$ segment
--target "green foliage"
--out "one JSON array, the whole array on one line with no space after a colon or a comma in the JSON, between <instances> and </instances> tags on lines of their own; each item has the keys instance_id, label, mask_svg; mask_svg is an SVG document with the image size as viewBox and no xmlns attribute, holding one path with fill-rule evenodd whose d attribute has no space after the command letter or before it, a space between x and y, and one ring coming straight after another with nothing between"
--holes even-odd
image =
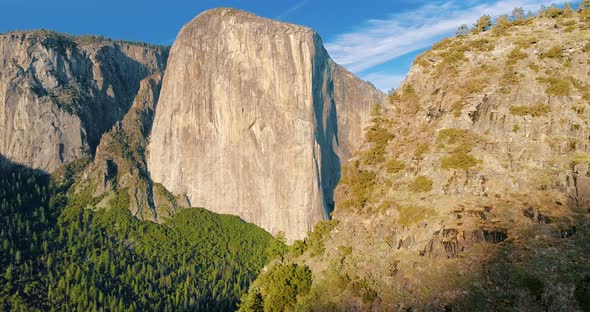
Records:
<instances>
[{"instance_id":1,"label":"green foliage","mask_svg":"<svg viewBox=\"0 0 590 312\"><path fill-rule=\"evenodd\" d=\"M345 257L350 255L351 253L352 255L353 248L350 246L345 246L342 245L338 246L338 249L341 254L341 255Z\"/></svg>"},{"instance_id":2,"label":"green foliage","mask_svg":"<svg viewBox=\"0 0 590 312\"><path fill-rule=\"evenodd\" d=\"M520 126L516 124L515 124L512 129L512 132L516 133L520 130Z\"/></svg>"},{"instance_id":3,"label":"green foliage","mask_svg":"<svg viewBox=\"0 0 590 312\"><path fill-rule=\"evenodd\" d=\"M547 95L558 96L569 96L571 92L571 85L569 81L565 79L563 79L552 77L547 78L537 78L538 81L547 84L546 93Z\"/></svg>"},{"instance_id":4,"label":"green foliage","mask_svg":"<svg viewBox=\"0 0 590 312\"><path fill-rule=\"evenodd\" d=\"M501 82L502 86L513 86L517 85L520 81L522 77L522 75L517 72L511 67L508 67L504 75L502 77Z\"/></svg>"},{"instance_id":5,"label":"green foliage","mask_svg":"<svg viewBox=\"0 0 590 312\"><path fill-rule=\"evenodd\" d=\"M572 158L571 164L574 166L583 163L590 163L590 154L582 152L577 152Z\"/></svg>"},{"instance_id":6,"label":"green foliage","mask_svg":"<svg viewBox=\"0 0 590 312\"><path fill-rule=\"evenodd\" d=\"M472 30L473 33L478 33L489 30L492 25L492 21L490 16L489 15L485 15L481 17L480 17L474 26Z\"/></svg>"},{"instance_id":7,"label":"green foliage","mask_svg":"<svg viewBox=\"0 0 590 312\"><path fill-rule=\"evenodd\" d=\"M545 286L543 281L539 278L533 275L526 275L521 277L522 287L526 288L527 289L535 296L540 296L543 292Z\"/></svg>"},{"instance_id":8,"label":"green foliage","mask_svg":"<svg viewBox=\"0 0 590 312\"><path fill-rule=\"evenodd\" d=\"M450 154L442 158L441 159L441 168L446 169L459 169L466 170L477 165L481 161L472 156L470 152L474 145L482 141L482 140L478 135L474 134L467 130L463 129L450 128L448 129L439 130L438 139L446 144L450 144L456 146Z\"/></svg>"},{"instance_id":9,"label":"green foliage","mask_svg":"<svg viewBox=\"0 0 590 312\"><path fill-rule=\"evenodd\" d=\"M243 296L239 305L239 311L248 312L264 312L264 299L260 291L261 290L257 288L253 288L249 294Z\"/></svg>"},{"instance_id":10,"label":"green foliage","mask_svg":"<svg viewBox=\"0 0 590 312\"><path fill-rule=\"evenodd\" d=\"M417 144L415 149L414 152L414 156L415 158L420 160L423 159L424 154L428 152L430 149L429 145L426 143L420 143L418 144Z\"/></svg>"},{"instance_id":11,"label":"green foliage","mask_svg":"<svg viewBox=\"0 0 590 312\"><path fill-rule=\"evenodd\" d=\"M462 111L465 105L465 101L464 100L461 100L454 102L452 106L451 107L454 116L458 118L459 117L461 117Z\"/></svg>"},{"instance_id":12,"label":"green foliage","mask_svg":"<svg viewBox=\"0 0 590 312\"><path fill-rule=\"evenodd\" d=\"M109 201L109 208L97 211L91 210L99 199L93 198L92 186L64 196L79 165L74 165L60 171L60 179L54 179L44 174L29 170L0 167L0 219L2 227L0 234L0 310L66 310L93 311L103 307L111 311L178 310L234 310L238 300L266 262L266 250L273 239L267 232L236 217L215 214L202 209L185 209L162 225L136 219L129 210L129 194L127 189L119 189Z\"/></svg>"},{"instance_id":13,"label":"green foliage","mask_svg":"<svg viewBox=\"0 0 590 312\"><path fill-rule=\"evenodd\" d=\"M514 105L510 107L510 113L514 115L520 116L524 116L529 115L533 117L537 117L546 116L551 110L549 105L543 104L538 104L536 105L514 106Z\"/></svg>"},{"instance_id":14,"label":"green foliage","mask_svg":"<svg viewBox=\"0 0 590 312\"><path fill-rule=\"evenodd\" d=\"M388 144L395 136L388 131L385 127L387 121L384 117L380 117L382 108L378 104L374 109L373 114L374 118L371 126L365 129L365 137L367 141L372 144L371 148L367 150L363 153L363 162L369 165L373 165L381 163L385 161L385 150Z\"/></svg>"},{"instance_id":15,"label":"green foliage","mask_svg":"<svg viewBox=\"0 0 590 312\"><path fill-rule=\"evenodd\" d=\"M64 54L67 50L72 50L77 49L77 45L69 36L50 30L41 29L28 32L28 36L27 37L29 41L35 43L39 43L44 46L48 48L54 49Z\"/></svg>"},{"instance_id":16,"label":"green foliage","mask_svg":"<svg viewBox=\"0 0 590 312\"><path fill-rule=\"evenodd\" d=\"M261 274L258 280L258 285L250 289L249 293L242 298L242 303L239 308L239 311L247 312L252 311L283 311L290 310L295 306L298 297L307 295L312 285L312 275L310 270L307 266L303 266L293 263L278 263L270 267L268 271Z\"/></svg>"},{"instance_id":17,"label":"green foliage","mask_svg":"<svg viewBox=\"0 0 590 312\"><path fill-rule=\"evenodd\" d=\"M562 46L556 46L550 49L546 52L541 55L541 57L546 58L562 58L563 56Z\"/></svg>"},{"instance_id":18,"label":"green foliage","mask_svg":"<svg viewBox=\"0 0 590 312\"><path fill-rule=\"evenodd\" d=\"M382 151L384 153L388 143L392 140L395 136L388 131L385 127L386 122L387 124L387 119L381 116L382 114L382 105L375 105L372 115L374 116L372 125L365 130L365 138L368 142L373 144L373 148L379 150L379 155Z\"/></svg>"},{"instance_id":19,"label":"green foliage","mask_svg":"<svg viewBox=\"0 0 590 312\"><path fill-rule=\"evenodd\" d=\"M520 48L513 48L507 56L506 66L511 66L515 64L520 60L528 58L528 54L524 52L522 52Z\"/></svg>"},{"instance_id":20,"label":"green foliage","mask_svg":"<svg viewBox=\"0 0 590 312\"><path fill-rule=\"evenodd\" d=\"M461 24L456 31L456 35L457 37L461 37L465 36L469 34L469 29L467 25L465 24Z\"/></svg>"},{"instance_id":21,"label":"green foliage","mask_svg":"<svg viewBox=\"0 0 590 312\"><path fill-rule=\"evenodd\" d=\"M453 39L451 38L446 38L434 44L433 43L432 50L434 50L434 51L447 49L449 47L453 44Z\"/></svg>"},{"instance_id":22,"label":"green foliage","mask_svg":"<svg viewBox=\"0 0 590 312\"><path fill-rule=\"evenodd\" d=\"M454 65L462 61L466 60L465 56L464 51L458 50L459 51L455 50L447 54L443 59L439 66L444 67L451 65Z\"/></svg>"},{"instance_id":23,"label":"green foliage","mask_svg":"<svg viewBox=\"0 0 590 312\"><path fill-rule=\"evenodd\" d=\"M536 64L532 63L531 63L527 66L534 71L536 72L534 73L539 73L540 71L540 66Z\"/></svg>"},{"instance_id":24,"label":"green foliage","mask_svg":"<svg viewBox=\"0 0 590 312\"><path fill-rule=\"evenodd\" d=\"M422 221L428 218L436 215L436 211L434 209L421 206L416 206L413 205L409 206L398 206L397 209L399 214L398 219L399 224L407 227Z\"/></svg>"},{"instance_id":25,"label":"green foliage","mask_svg":"<svg viewBox=\"0 0 590 312\"><path fill-rule=\"evenodd\" d=\"M521 7L517 7L513 9L511 17L513 20L517 20L524 19L525 17L525 12L523 8Z\"/></svg>"},{"instance_id":26,"label":"green foliage","mask_svg":"<svg viewBox=\"0 0 590 312\"><path fill-rule=\"evenodd\" d=\"M455 169L466 170L470 168L474 167L481 162L481 161L472 156L472 155L463 149L458 148L454 151L445 157L441 158L441 169Z\"/></svg>"},{"instance_id":27,"label":"green foliage","mask_svg":"<svg viewBox=\"0 0 590 312\"><path fill-rule=\"evenodd\" d=\"M40 171L30 170L16 166L5 166L3 157L0 156L0 303L0 310L7 311L49 310L49 306L45 299L48 290L47 285L44 281L48 267L53 266L53 260L48 257L49 252L54 246L53 236L58 234L53 226L59 214L60 207L63 203L62 199L49 200L52 195L60 190L58 186L51 182L49 176Z\"/></svg>"},{"instance_id":28,"label":"green foliage","mask_svg":"<svg viewBox=\"0 0 590 312\"><path fill-rule=\"evenodd\" d=\"M176 201L175 196L166 189L162 184L158 183L153 183L153 194L164 200L159 204L158 209L162 214L166 215L166 214L170 215L173 211L174 207L173 206Z\"/></svg>"},{"instance_id":29,"label":"green foliage","mask_svg":"<svg viewBox=\"0 0 590 312\"><path fill-rule=\"evenodd\" d=\"M377 176L373 171L363 170L357 167L348 166L343 169L342 178L340 182L349 187L350 191L350 199L342 202L341 206L343 209L352 208L360 209L364 207L371 197L371 194L376 183Z\"/></svg>"},{"instance_id":30,"label":"green foliage","mask_svg":"<svg viewBox=\"0 0 590 312\"><path fill-rule=\"evenodd\" d=\"M574 295L582 311L590 311L590 277L586 276L585 278L578 282L578 286L577 284L574 292Z\"/></svg>"},{"instance_id":31,"label":"green foliage","mask_svg":"<svg viewBox=\"0 0 590 312\"><path fill-rule=\"evenodd\" d=\"M548 18L556 18L562 15L563 13L563 11L559 9L556 5L553 5L548 8L542 13L542 16Z\"/></svg>"},{"instance_id":32,"label":"green foliage","mask_svg":"<svg viewBox=\"0 0 590 312\"><path fill-rule=\"evenodd\" d=\"M461 89L457 90L459 94L463 96L481 93L485 88L488 84L488 80L486 79L469 79L459 88Z\"/></svg>"},{"instance_id":33,"label":"green foliage","mask_svg":"<svg viewBox=\"0 0 590 312\"><path fill-rule=\"evenodd\" d=\"M269 245L266 251L268 256L268 259L283 258L286 253L288 250L288 248L286 244L286 237L284 232L281 231L276 234L275 239Z\"/></svg>"},{"instance_id":34,"label":"green foliage","mask_svg":"<svg viewBox=\"0 0 590 312\"><path fill-rule=\"evenodd\" d=\"M326 240L330 233L338 224L338 220L333 219L329 221L322 221L316 224L314 228L314 231L308 232L308 237L306 243L312 257L321 255L324 253L325 249L324 241Z\"/></svg>"},{"instance_id":35,"label":"green foliage","mask_svg":"<svg viewBox=\"0 0 590 312\"><path fill-rule=\"evenodd\" d=\"M433 181L428 178L429 177L423 176L418 176L417 178L408 185L408 189L413 192L418 193L422 193L431 191L433 187Z\"/></svg>"},{"instance_id":36,"label":"green foliage","mask_svg":"<svg viewBox=\"0 0 590 312\"><path fill-rule=\"evenodd\" d=\"M383 106L380 104L375 104L377 105L374 105L370 116L378 118L379 117L383 114Z\"/></svg>"},{"instance_id":37,"label":"green foliage","mask_svg":"<svg viewBox=\"0 0 590 312\"><path fill-rule=\"evenodd\" d=\"M289 250L291 254L295 257L297 257L303 254L307 249L307 245L304 241L300 240L295 240L291 246L289 246Z\"/></svg>"},{"instance_id":38,"label":"green foliage","mask_svg":"<svg viewBox=\"0 0 590 312\"><path fill-rule=\"evenodd\" d=\"M354 281L353 281L351 285L351 290L352 294L358 297L362 298L363 302L366 303L370 303L374 301L377 297L378 296L377 292L370 287L366 279L362 279Z\"/></svg>"},{"instance_id":39,"label":"green foliage","mask_svg":"<svg viewBox=\"0 0 590 312\"><path fill-rule=\"evenodd\" d=\"M472 41L468 44L469 48L475 51L484 52L492 51L494 48L494 42L491 40L487 38L481 38Z\"/></svg>"},{"instance_id":40,"label":"green foliage","mask_svg":"<svg viewBox=\"0 0 590 312\"><path fill-rule=\"evenodd\" d=\"M37 30L25 31L21 33L28 34L29 39L57 49L73 49L77 48L77 44L86 44L109 43L115 43L132 45L136 46L157 48L162 46L142 42L123 40L114 40L103 36L91 35L83 35L77 36L44 29Z\"/></svg>"},{"instance_id":41,"label":"green foliage","mask_svg":"<svg viewBox=\"0 0 590 312\"><path fill-rule=\"evenodd\" d=\"M538 42L538 38L535 36L528 36L524 37L520 36L513 40L513 42L518 48L523 49L527 49Z\"/></svg>"},{"instance_id":42,"label":"green foliage","mask_svg":"<svg viewBox=\"0 0 590 312\"><path fill-rule=\"evenodd\" d=\"M390 174L395 174L405 169L406 166L404 162L398 159L393 158L389 160L385 163L385 167L386 171Z\"/></svg>"},{"instance_id":43,"label":"green foliage","mask_svg":"<svg viewBox=\"0 0 590 312\"><path fill-rule=\"evenodd\" d=\"M510 21L508 17L506 15L502 15L496 19L495 24L492 28L492 31L495 36L501 36L505 34L513 25Z\"/></svg>"},{"instance_id":44,"label":"green foliage","mask_svg":"<svg viewBox=\"0 0 590 312\"><path fill-rule=\"evenodd\" d=\"M426 68L430 66L431 63L426 59L428 57L432 55L433 54L431 50L425 50L425 51L416 57L413 63L413 65L419 65ZM391 100L390 98L390 102L391 104ZM391 94L392 93L388 94L391 95Z\"/></svg>"},{"instance_id":45,"label":"green foliage","mask_svg":"<svg viewBox=\"0 0 590 312\"><path fill-rule=\"evenodd\" d=\"M85 100L81 85L77 84L67 84L69 85L57 87L49 91L49 96L53 103L63 110L71 114L77 114L80 112L81 104Z\"/></svg>"},{"instance_id":46,"label":"green foliage","mask_svg":"<svg viewBox=\"0 0 590 312\"><path fill-rule=\"evenodd\" d=\"M444 142L449 144L472 145L480 140L478 136L465 129L450 128L440 130L438 135L438 139Z\"/></svg>"},{"instance_id":47,"label":"green foliage","mask_svg":"<svg viewBox=\"0 0 590 312\"><path fill-rule=\"evenodd\" d=\"M388 210L396 205L395 202L387 200L386 200L382 202L376 207L376 212L384 214L382 213L384 213L388 211Z\"/></svg>"}]
</instances>

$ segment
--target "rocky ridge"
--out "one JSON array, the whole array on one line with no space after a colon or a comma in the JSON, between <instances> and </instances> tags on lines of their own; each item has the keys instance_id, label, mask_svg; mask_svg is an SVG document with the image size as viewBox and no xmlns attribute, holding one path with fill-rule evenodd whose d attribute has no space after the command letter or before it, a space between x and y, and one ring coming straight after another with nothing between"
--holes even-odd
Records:
<instances>
[{"instance_id":1,"label":"rocky ridge","mask_svg":"<svg viewBox=\"0 0 590 312\"><path fill-rule=\"evenodd\" d=\"M51 172L64 164L80 158L93 156L102 135L127 113L139 89L141 80L155 73L162 73L166 63L168 48L136 43L122 42L94 36L73 37L49 31L41 30L25 32L8 32L0 35L0 142L0 153L11 160L30 167Z\"/></svg>"},{"instance_id":2,"label":"rocky ridge","mask_svg":"<svg viewBox=\"0 0 590 312\"><path fill-rule=\"evenodd\" d=\"M365 132L365 144L344 167L341 182L336 191L336 208L331 222L319 224L305 241L295 242L288 253L262 274L243 301L242 310L249 311L253 305L275 305L277 297L283 298L283 309L378 311L566 310L571 311L587 310L590 306L589 191L589 131L590 9L575 12L552 7L532 18L500 19L492 26L473 29L469 34L444 40L417 58L405 81L390 96L387 104L375 107L372 122ZM296 297L281 297L281 287L269 281L274 271L284 268L285 263L312 269L313 282L295 291Z\"/></svg>"}]
</instances>

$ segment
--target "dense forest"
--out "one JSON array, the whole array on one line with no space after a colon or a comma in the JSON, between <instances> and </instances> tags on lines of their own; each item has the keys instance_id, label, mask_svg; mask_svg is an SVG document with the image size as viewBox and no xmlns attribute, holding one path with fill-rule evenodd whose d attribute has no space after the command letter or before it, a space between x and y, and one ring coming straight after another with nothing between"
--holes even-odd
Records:
<instances>
[{"instance_id":1,"label":"dense forest","mask_svg":"<svg viewBox=\"0 0 590 312\"><path fill-rule=\"evenodd\" d=\"M129 198L125 188L118 190L106 209L95 209L96 199L88 192L68 192L75 174L84 164L79 162L69 165L54 176L13 165L0 166L0 311L29 311L33 310L124 311L234 310L239 300L274 250L281 249L281 244L265 231L236 217L216 214L197 208L186 209L162 224L137 220L128 209Z\"/></svg>"}]
</instances>

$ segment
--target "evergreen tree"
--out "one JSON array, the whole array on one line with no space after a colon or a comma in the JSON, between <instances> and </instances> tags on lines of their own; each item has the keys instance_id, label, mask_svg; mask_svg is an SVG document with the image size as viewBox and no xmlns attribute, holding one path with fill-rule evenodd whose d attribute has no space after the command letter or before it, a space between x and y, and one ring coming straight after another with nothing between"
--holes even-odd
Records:
<instances>
[{"instance_id":1,"label":"evergreen tree","mask_svg":"<svg viewBox=\"0 0 590 312\"><path fill-rule=\"evenodd\" d=\"M463 25L459 26L456 32L456 36L460 37L462 36L466 36L469 32L468 26L465 24L461 24Z\"/></svg>"},{"instance_id":2,"label":"evergreen tree","mask_svg":"<svg viewBox=\"0 0 590 312\"><path fill-rule=\"evenodd\" d=\"M513 20L517 20L524 19L525 17L525 12L523 8L522 7L518 7L513 9L511 19Z\"/></svg>"},{"instance_id":3,"label":"evergreen tree","mask_svg":"<svg viewBox=\"0 0 590 312\"><path fill-rule=\"evenodd\" d=\"M474 27L471 32L478 33L483 32L488 30L492 25L492 21L490 16L489 15L485 15L481 17L480 17L474 26Z\"/></svg>"}]
</instances>

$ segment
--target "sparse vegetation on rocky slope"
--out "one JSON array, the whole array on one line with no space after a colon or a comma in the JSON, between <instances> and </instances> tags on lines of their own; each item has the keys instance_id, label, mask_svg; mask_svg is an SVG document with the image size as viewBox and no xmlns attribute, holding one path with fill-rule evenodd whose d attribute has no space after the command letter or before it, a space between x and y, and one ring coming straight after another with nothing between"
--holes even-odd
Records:
<instances>
[{"instance_id":1,"label":"sparse vegetation on rocky slope","mask_svg":"<svg viewBox=\"0 0 590 312\"><path fill-rule=\"evenodd\" d=\"M533 17L516 10L513 17L502 17L493 22L488 16L480 19L473 30L460 29L457 37L445 39L418 57L405 81L388 96L389 102L376 107L372 124L366 131L366 146L342 169L343 175L336 193L336 208L332 217L339 222L327 233L323 233L322 253L313 253L306 247L310 242L297 241L282 260L270 265L270 272L276 266L294 263L311 269L313 279L310 289L288 298L288 310L445 310L449 311L498 310L588 310L590 299L590 228L587 220L590 209L590 159L588 155L590 128L590 98L586 82L590 77L590 10L582 7L580 11L550 7ZM278 286L262 277L251 287L250 297ZM258 308L268 308L266 300L262 295ZM257 310L243 305L245 311Z\"/></svg>"}]
</instances>

